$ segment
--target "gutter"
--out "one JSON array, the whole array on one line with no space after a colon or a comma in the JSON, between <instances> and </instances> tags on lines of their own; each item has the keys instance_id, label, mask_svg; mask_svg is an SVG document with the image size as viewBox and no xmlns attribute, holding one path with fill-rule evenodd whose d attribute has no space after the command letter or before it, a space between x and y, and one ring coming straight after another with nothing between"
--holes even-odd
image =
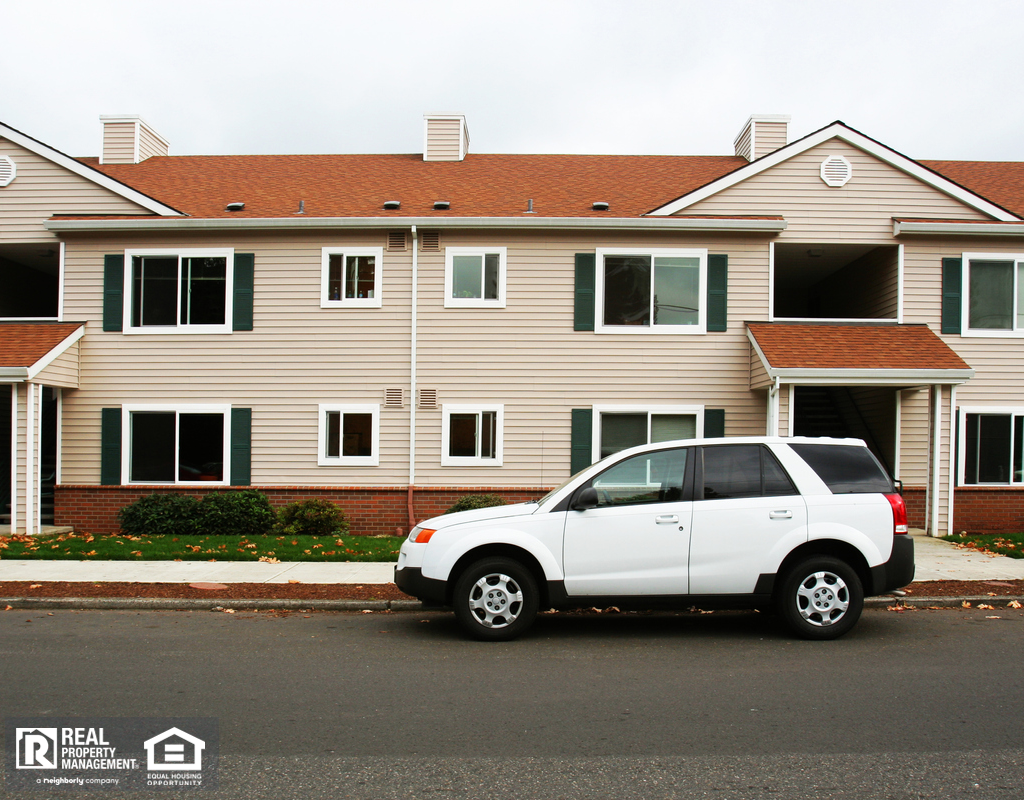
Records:
<instances>
[{"instance_id":1,"label":"gutter","mask_svg":"<svg viewBox=\"0 0 1024 800\"><path fill-rule=\"evenodd\" d=\"M927 222L910 222L893 220L893 236L910 235L942 235L1019 237L1024 236L1024 222L985 223Z\"/></svg>"},{"instance_id":2,"label":"gutter","mask_svg":"<svg viewBox=\"0 0 1024 800\"><path fill-rule=\"evenodd\" d=\"M155 217L137 219L49 219L44 224L48 231L63 232L143 231L154 230L166 231L269 230L294 230L390 228L416 226L445 229L522 229L561 230L593 229L604 230L654 230L749 233L780 233L788 227L786 221L781 219L719 219L670 217L652 218L480 217L452 218L422 217L409 218L387 217L257 218L226 218L204 219L188 217Z\"/></svg>"},{"instance_id":3,"label":"gutter","mask_svg":"<svg viewBox=\"0 0 1024 800\"><path fill-rule=\"evenodd\" d=\"M408 528L410 532L416 524L414 504L415 465L416 453L417 358L418 330L418 235L416 225L411 225L412 249L411 288L410 401L409 462L409 473L407 495Z\"/></svg>"}]
</instances>

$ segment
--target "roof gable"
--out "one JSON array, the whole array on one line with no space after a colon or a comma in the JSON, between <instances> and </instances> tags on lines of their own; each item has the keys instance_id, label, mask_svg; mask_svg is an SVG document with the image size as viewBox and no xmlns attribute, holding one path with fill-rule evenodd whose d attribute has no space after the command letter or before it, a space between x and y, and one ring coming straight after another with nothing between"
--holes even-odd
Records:
<instances>
[{"instance_id":1,"label":"roof gable","mask_svg":"<svg viewBox=\"0 0 1024 800\"><path fill-rule=\"evenodd\" d=\"M25 149L125 199L130 201L155 214L174 216L180 216L181 212L118 180L19 131L0 122L0 138L4 138Z\"/></svg>"},{"instance_id":2,"label":"roof gable","mask_svg":"<svg viewBox=\"0 0 1024 800\"><path fill-rule=\"evenodd\" d=\"M29 323L0 323L0 378L23 380L33 378L84 335L84 325L80 323L33 322Z\"/></svg>"},{"instance_id":3,"label":"roof gable","mask_svg":"<svg viewBox=\"0 0 1024 800\"><path fill-rule=\"evenodd\" d=\"M838 121L708 183L703 186L649 212L649 216L669 216L680 212L704 200L832 139L838 139L880 160L970 207L997 220L1017 221L1016 215L919 163Z\"/></svg>"}]
</instances>

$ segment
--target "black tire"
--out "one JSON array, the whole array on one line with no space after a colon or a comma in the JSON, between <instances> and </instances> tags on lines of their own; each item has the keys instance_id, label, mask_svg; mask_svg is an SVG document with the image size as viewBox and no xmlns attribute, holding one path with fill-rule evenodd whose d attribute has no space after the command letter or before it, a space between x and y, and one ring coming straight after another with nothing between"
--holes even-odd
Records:
<instances>
[{"instance_id":1,"label":"black tire","mask_svg":"<svg viewBox=\"0 0 1024 800\"><path fill-rule=\"evenodd\" d=\"M859 620L863 607L864 594L861 582L855 570L839 559L828 556L815 556L802 561L784 574L776 599L776 609L790 629L797 635L805 639L824 640L837 638L848 632Z\"/></svg>"},{"instance_id":2,"label":"black tire","mask_svg":"<svg viewBox=\"0 0 1024 800\"><path fill-rule=\"evenodd\" d=\"M501 557L490 557L478 561L463 571L456 583L453 594L453 604L457 620L466 632L474 638L490 641L506 641L516 638L529 628L536 616L539 604L539 591L533 574L517 560Z\"/></svg>"}]
</instances>

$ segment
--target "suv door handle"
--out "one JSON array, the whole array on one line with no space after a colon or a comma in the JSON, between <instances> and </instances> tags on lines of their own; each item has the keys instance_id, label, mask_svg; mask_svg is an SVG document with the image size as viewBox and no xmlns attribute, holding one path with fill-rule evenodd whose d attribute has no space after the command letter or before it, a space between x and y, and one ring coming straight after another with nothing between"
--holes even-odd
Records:
<instances>
[{"instance_id":1,"label":"suv door handle","mask_svg":"<svg viewBox=\"0 0 1024 800\"><path fill-rule=\"evenodd\" d=\"M679 522L679 518L678 515L660 515L656 517L656 524L675 524Z\"/></svg>"},{"instance_id":2,"label":"suv door handle","mask_svg":"<svg viewBox=\"0 0 1024 800\"><path fill-rule=\"evenodd\" d=\"M789 510L778 510L772 511L769 514L770 519L791 519L793 516L793 512Z\"/></svg>"}]
</instances>

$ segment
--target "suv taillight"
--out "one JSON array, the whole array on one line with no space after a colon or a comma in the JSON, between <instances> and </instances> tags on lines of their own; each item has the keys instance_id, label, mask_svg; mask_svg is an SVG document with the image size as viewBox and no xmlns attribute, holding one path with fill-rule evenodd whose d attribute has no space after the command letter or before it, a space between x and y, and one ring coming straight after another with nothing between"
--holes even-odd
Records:
<instances>
[{"instance_id":1,"label":"suv taillight","mask_svg":"<svg viewBox=\"0 0 1024 800\"><path fill-rule=\"evenodd\" d=\"M885 496L891 505L893 513L893 520L894 526L893 531L893 535L908 534L908 523L906 506L903 497L899 494L886 494Z\"/></svg>"}]
</instances>

